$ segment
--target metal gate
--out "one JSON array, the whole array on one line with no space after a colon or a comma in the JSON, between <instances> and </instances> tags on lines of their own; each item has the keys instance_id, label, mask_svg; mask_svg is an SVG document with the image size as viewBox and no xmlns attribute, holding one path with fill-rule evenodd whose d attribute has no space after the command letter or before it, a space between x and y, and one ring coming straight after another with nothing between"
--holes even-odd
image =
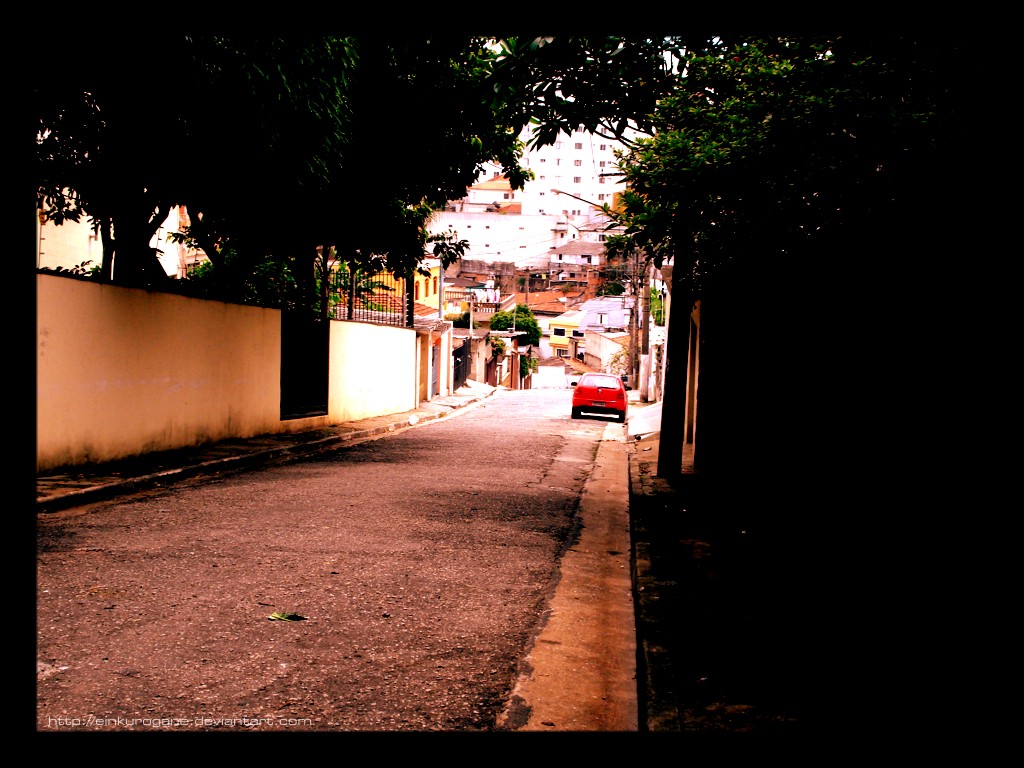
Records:
<instances>
[{"instance_id":1,"label":"metal gate","mask_svg":"<svg viewBox=\"0 0 1024 768\"><path fill-rule=\"evenodd\" d=\"M470 356L469 352L470 346L470 342L467 338L461 346L453 351L453 389L457 389L465 385L469 372Z\"/></svg>"}]
</instances>

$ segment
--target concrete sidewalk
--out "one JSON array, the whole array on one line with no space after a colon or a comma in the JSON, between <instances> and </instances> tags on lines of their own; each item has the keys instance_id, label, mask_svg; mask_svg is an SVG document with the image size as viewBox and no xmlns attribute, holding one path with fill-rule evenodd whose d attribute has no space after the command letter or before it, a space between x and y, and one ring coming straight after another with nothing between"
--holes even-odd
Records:
<instances>
[{"instance_id":1,"label":"concrete sidewalk","mask_svg":"<svg viewBox=\"0 0 1024 768\"><path fill-rule=\"evenodd\" d=\"M119 494L153 487L191 477L234 469L261 463L330 450L341 444L377 436L426 421L445 417L460 408L472 405L503 389L469 380L466 385L450 396L438 397L423 403L415 410L365 419L326 427L287 434L276 434L225 440L210 444L149 454L129 459L73 469L66 472L44 473L36 476L36 512L51 512L77 505L91 503L114 497Z\"/></svg>"}]
</instances>

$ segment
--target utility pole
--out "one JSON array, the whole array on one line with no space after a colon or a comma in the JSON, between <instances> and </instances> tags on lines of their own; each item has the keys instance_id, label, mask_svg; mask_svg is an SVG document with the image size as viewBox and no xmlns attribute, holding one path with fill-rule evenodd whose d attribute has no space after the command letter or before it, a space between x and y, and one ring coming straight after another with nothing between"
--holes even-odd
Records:
<instances>
[{"instance_id":1,"label":"utility pole","mask_svg":"<svg viewBox=\"0 0 1024 768\"><path fill-rule=\"evenodd\" d=\"M646 354L646 365L640 364L640 398L642 402L649 402L648 383L651 365L650 332L651 295L650 274L652 265L649 259L645 258L644 261L642 285L641 289L643 293L642 302L643 309L642 316L640 349L642 358Z\"/></svg>"},{"instance_id":2,"label":"utility pole","mask_svg":"<svg viewBox=\"0 0 1024 768\"><path fill-rule=\"evenodd\" d=\"M629 385L637 389L639 379L638 330L638 313L640 309L639 280L637 259L638 251L631 246L629 258L630 270L629 284L634 303L630 309L628 371Z\"/></svg>"}]
</instances>

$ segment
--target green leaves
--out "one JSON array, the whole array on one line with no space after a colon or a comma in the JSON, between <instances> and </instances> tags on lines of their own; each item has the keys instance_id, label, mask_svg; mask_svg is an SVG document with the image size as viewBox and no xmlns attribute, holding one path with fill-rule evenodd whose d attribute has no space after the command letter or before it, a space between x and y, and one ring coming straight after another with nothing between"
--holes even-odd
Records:
<instances>
[{"instance_id":1,"label":"green leaves","mask_svg":"<svg viewBox=\"0 0 1024 768\"><path fill-rule=\"evenodd\" d=\"M277 621L302 621L307 619L307 617L294 612L282 611L276 611L267 617L268 620Z\"/></svg>"}]
</instances>

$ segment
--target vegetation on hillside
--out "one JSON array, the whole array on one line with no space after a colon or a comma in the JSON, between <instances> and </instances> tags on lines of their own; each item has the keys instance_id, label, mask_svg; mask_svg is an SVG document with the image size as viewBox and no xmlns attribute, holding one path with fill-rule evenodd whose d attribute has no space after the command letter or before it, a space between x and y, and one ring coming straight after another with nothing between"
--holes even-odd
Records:
<instances>
[{"instance_id":1,"label":"vegetation on hillside","mask_svg":"<svg viewBox=\"0 0 1024 768\"><path fill-rule=\"evenodd\" d=\"M496 312L490 317L489 328L493 331L513 331L521 332L525 335L519 337L519 343L520 347L539 344L542 331L533 313L526 304L517 304L513 311L502 311Z\"/></svg>"}]
</instances>

